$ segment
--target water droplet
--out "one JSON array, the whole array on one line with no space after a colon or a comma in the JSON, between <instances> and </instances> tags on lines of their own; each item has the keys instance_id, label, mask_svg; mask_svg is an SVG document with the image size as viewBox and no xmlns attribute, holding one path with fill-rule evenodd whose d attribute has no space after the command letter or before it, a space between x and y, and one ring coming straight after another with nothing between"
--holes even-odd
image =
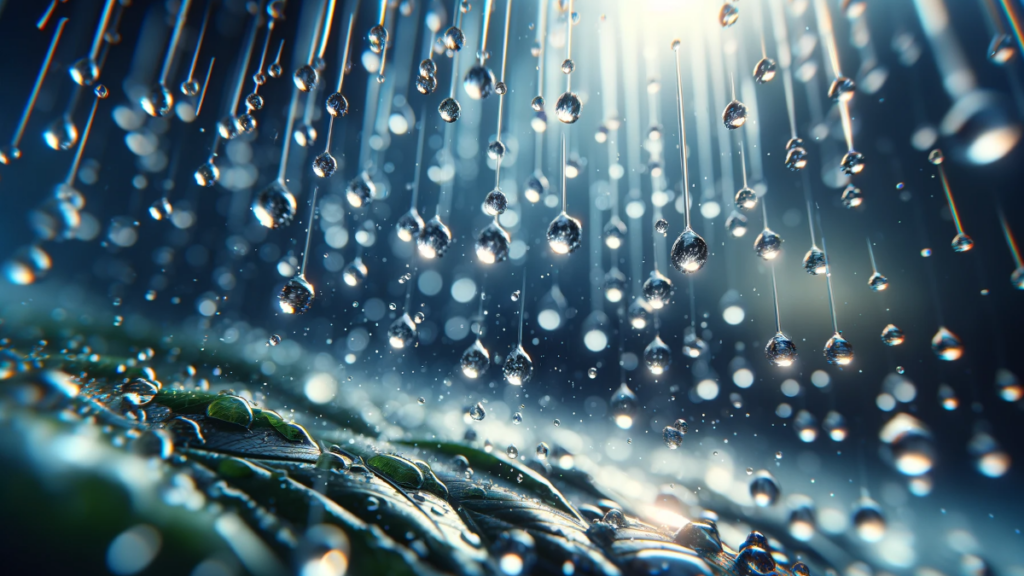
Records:
<instances>
[{"instance_id":1,"label":"water droplet","mask_svg":"<svg viewBox=\"0 0 1024 576\"><path fill-rule=\"evenodd\" d=\"M547 239L552 251L558 254L569 254L576 251L581 245L581 237L582 231L580 222L576 219L571 217L563 211L550 223L547 232Z\"/></svg>"},{"instance_id":2,"label":"water droplet","mask_svg":"<svg viewBox=\"0 0 1024 576\"><path fill-rule=\"evenodd\" d=\"M436 89L438 85L436 78L433 74L428 76L418 76L415 80L415 85L418 92L425 95L432 94Z\"/></svg>"},{"instance_id":3,"label":"water droplet","mask_svg":"<svg viewBox=\"0 0 1024 576\"><path fill-rule=\"evenodd\" d=\"M442 101L438 108L441 119L448 123L452 123L457 121L461 115L461 107L456 99L449 97Z\"/></svg>"},{"instance_id":4,"label":"water droplet","mask_svg":"<svg viewBox=\"0 0 1024 576\"><path fill-rule=\"evenodd\" d=\"M542 96L538 95L533 98L531 102L531 106L534 111L539 112L543 112L545 102Z\"/></svg>"},{"instance_id":5,"label":"water droplet","mask_svg":"<svg viewBox=\"0 0 1024 576\"><path fill-rule=\"evenodd\" d=\"M483 212L489 216L496 216L504 213L507 208L507 199L505 195L501 190L496 188L488 193L483 203L482 208Z\"/></svg>"},{"instance_id":6,"label":"water droplet","mask_svg":"<svg viewBox=\"0 0 1024 576\"><path fill-rule=\"evenodd\" d=\"M693 327L687 327L684 332L682 351L685 356L694 359L698 358L707 353L709 349L707 343L699 337Z\"/></svg>"},{"instance_id":7,"label":"water droplet","mask_svg":"<svg viewBox=\"0 0 1024 576\"><path fill-rule=\"evenodd\" d=\"M79 134L77 128L69 116L60 116L52 121L47 127L43 135L45 141L49 147L55 150L65 151L71 149L77 142Z\"/></svg>"},{"instance_id":8,"label":"water droplet","mask_svg":"<svg viewBox=\"0 0 1024 576\"><path fill-rule=\"evenodd\" d=\"M301 314L306 312L310 309L315 293L312 285L301 274L288 281L282 289L279 295L279 304L282 311L287 314Z\"/></svg>"},{"instance_id":9,"label":"water droplet","mask_svg":"<svg viewBox=\"0 0 1024 576\"><path fill-rule=\"evenodd\" d=\"M675 450L682 444L686 430L686 426L684 421L682 427L679 427L679 421L671 425L663 427L663 440L666 446L670 449Z\"/></svg>"},{"instance_id":10,"label":"water droplet","mask_svg":"<svg viewBox=\"0 0 1024 576\"><path fill-rule=\"evenodd\" d=\"M845 76L840 76L834 79L828 90L827 95L831 100L839 102L846 102L853 98L856 87L855 81Z\"/></svg>"},{"instance_id":11,"label":"water droplet","mask_svg":"<svg viewBox=\"0 0 1024 576\"><path fill-rule=\"evenodd\" d=\"M334 174L337 168L337 161L330 153L326 151L316 156L312 164L314 174L321 178L329 178Z\"/></svg>"},{"instance_id":12,"label":"water droplet","mask_svg":"<svg viewBox=\"0 0 1024 576\"><path fill-rule=\"evenodd\" d=\"M787 150L785 161L786 167L792 171L796 171L804 169L808 162L807 157L808 155L806 149L800 146L796 146Z\"/></svg>"},{"instance_id":13,"label":"water droplet","mask_svg":"<svg viewBox=\"0 0 1024 576\"><path fill-rule=\"evenodd\" d=\"M970 250L974 247L974 243L971 237L964 233L958 233L951 242L952 249L956 252L965 252Z\"/></svg>"},{"instance_id":14,"label":"water droplet","mask_svg":"<svg viewBox=\"0 0 1024 576\"><path fill-rule=\"evenodd\" d=\"M172 108L174 101L174 96L164 85L158 84L151 89L140 101L141 106L146 113L154 117L162 117L168 115ZM106 98L107 89L101 85L96 87L96 95L101 98Z\"/></svg>"},{"instance_id":15,"label":"water droplet","mask_svg":"<svg viewBox=\"0 0 1024 576\"><path fill-rule=\"evenodd\" d=\"M666 220L662 218L655 223L655 227L656 231L662 234L666 234L669 228L669 224Z\"/></svg>"},{"instance_id":16,"label":"water droplet","mask_svg":"<svg viewBox=\"0 0 1024 576\"><path fill-rule=\"evenodd\" d=\"M490 96L494 90L495 84L495 77L492 71L487 67L480 64L476 64L469 69L466 74L463 81L463 87L468 96L472 99L477 100L484 99Z\"/></svg>"},{"instance_id":17,"label":"water droplet","mask_svg":"<svg viewBox=\"0 0 1024 576\"><path fill-rule=\"evenodd\" d=\"M506 453L509 458L514 460L518 458L519 452L517 447L513 444L509 444L506 450Z\"/></svg>"},{"instance_id":18,"label":"water droplet","mask_svg":"<svg viewBox=\"0 0 1024 576\"><path fill-rule=\"evenodd\" d=\"M401 216L396 224L396 233L399 239L405 242L411 242L417 237L424 226L424 222L415 208L410 208L410 210Z\"/></svg>"},{"instance_id":19,"label":"water droplet","mask_svg":"<svg viewBox=\"0 0 1024 576\"><path fill-rule=\"evenodd\" d=\"M160 221L167 219L173 214L173 207L169 200L165 197L162 197L151 204L149 208L149 214L153 220Z\"/></svg>"},{"instance_id":20,"label":"water droplet","mask_svg":"<svg viewBox=\"0 0 1024 576\"><path fill-rule=\"evenodd\" d=\"M245 100L246 106L249 111L257 111L262 109L264 104L264 100L259 94L254 92L247 95Z\"/></svg>"},{"instance_id":21,"label":"water droplet","mask_svg":"<svg viewBox=\"0 0 1024 576\"><path fill-rule=\"evenodd\" d=\"M856 175L863 171L865 164L865 158L863 154L854 150L849 150L843 157L841 161L841 168L844 174L849 175Z\"/></svg>"},{"instance_id":22,"label":"water droplet","mask_svg":"<svg viewBox=\"0 0 1024 576\"><path fill-rule=\"evenodd\" d=\"M206 416L248 428L251 424L253 419L253 412L248 402L244 399L240 397L231 395L221 395L207 406L206 412Z\"/></svg>"},{"instance_id":23,"label":"water droplet","mask_svg":"<svg viewBox=\"0 0 1024 576\"><path fill-rule=\"evenodd\" d=\"M770 82L776 75L777 66L775 61L769 58L765 57L760 60L756 64L753 72L753 76L756 82L763 84Z\"/></svg>"},{"instance_id":24,"label":"water droplet","mask_svg":"<svg viewBox=\"0 0 1024 576\"><path fill-rule=\"evenodd\" d=\"M517 345L507 357L504 364L503 373L506 380L509 384L516 385L522 385L528 382L532 378L533 370L533 363L531 358L521 345Z\"/></svg>"},{"instance_id":25,"label":"water droplet","mask_svg":"<svg viewBox=\"0 0 1024 576\"><path fill-rule=\"evenodd\" d=\"M297 207L296 199L284 185L276 180L263 189L253 201L252 210L260 224L268 228L276 228L290 224L295 215Z\"/></svg>"},{"instance_id":26,"label":"water droplet","mask_svg":"<svg viewBox=\"0 0 1024 576\"><path fill-rule=\"evenodd\" d=\"M734 202L739 209L748 212L752 211L757 205L758 199L756 192L752 189L748 187L742 187L736 194L734 198Z\"/></svg>"},{"instance_id":27,"label":"water droplet","mask_svg":"<svg viewBox=\"0 0 1024 576\"><path fill-rule=\"evenodd\" d=\"M378 24L371 28L368 34L369 45L372 52L376 54L381 54L388 42L388 31L382 25Z\"/></svg>"},{"instance_id":28,"label":"water droplet","mask_svg":"<svg viewBox=\"0 0 1024 576\"><path fill-rule=\"evenodd\" d=\"M644 360L646 365L652 374L657 375L661 375L671 363L671 351L658 334L644 350Z\"/></svg>"},{"instance_id":29,"label":"water droplet","mask_svg":"<svg viewBox=\"0 0 1024 576\"><path fill-rule=\"evenodd\" d=\"M1005 64L1015 57L1017 52L1017 47L1012 36L1005 33L998 33L992 39L988 47L987 56L990 61L998 65Z\"/></svg>"},{"instance_id":30,"label":"water droplet","mask_svg":"<svg viewBox=\"0 0 1024 576\"><path fill-rule=\"evenodd\" d=\"M840 200L844 207L848 209L852 209L860 206L863 202L863 196L861 190L850 182L842 192Z\"/></svg>"},{"instance_id":31,"label":"water droplet","mask_svg":"<svg viewBox=\"0 0 1024 576\"><path fill-rule=\"evenodd\" d=\"M722 119L725 127L731 130L737 129L743 126L747 119L747 109L743 103L737 100L732 100L725 108L722 114Z\"/></svg>"},{"instance_id":32,"label":"water droplet","mask_svg":"<svg viewBox=\"0 0 1024 576\"><path fill-rule=\"evenodd\" d=\"M462 30L457 27L453 26L447 29L442 38L445 48L454 51L460 51L465 42L465 36Z\"/></svg>"},{"instance_id":33,"label":"water droplet","mask_svg":"<svg viewBox=\"0 0 1024 576\"><path fill-rule=\"evenodd\" d=\"M483 345L481 341L478 339L465 350L460 360L460 364L463 374L468 378L474 379L485 373L489 369L490 361L489 353Z\"/></svg>"},{"instance_id":34,"label":"water droplet","mask_svg":"<svg viewBox=\"0 0 1024 576\"><path fill-rule=\"evenodd\" d=\"M276 346L280 343L282 339L280 335L274 334L269 337L267 342L267 346Z\"/></svg>"},{"instance_id":35,"label":"water droplet","mask_svg":"<svg viewBox=\"0 0 1024 576\"><path fill-rule=\"evenodd\" d=\"M824 354L828 363L842 366L850 364L853 360L854 356L854 352L852 344L837 333L836 333L825 343Z\"/></svg>"},{"instance_id":36,"label":"water droplet","mask_svg":"<svg viewBox=\"0 0 1024 576\"><path fill-rule=\"evenodd\" d=\"M782 244L783 240L776 232L766 228L755 238L754 250L757 255L766 261L775 259L781 252Z\"/></svg>"},{"instance_id":37,"label":"water droplet","mask_svg":"<svg viewBox=\"0 0 1024 576\"><path fill-rule=\"evenodd\" d=\"M739 8L730 0L724 3L721 8L718 16L720 25L724 28L730 27L737 22L739 15Z\"/></svg>"},{"instance_id":38,"label":"water droplet","mask_svg":"<svg viewBox=\"0 0 1024 576\"><path fill-rule=\"evenodd\" d=\"M447 250L451 242L451 233L447 226L441 221L439 215L436 215L426 223L421 234L417 239L418 250L421 256L428 259L432 259L438 257L442 257Z\"/></svg>"},{"instance_id":39,"label":"water droplet","mask_svg":"<svg viewBox=\"0 0 1024 576\"><path fill-rule=\"evenodd\" d=\"M487 151L488 157L493 160L497 160L503 158L506 152L506 148L504 144L499 140L495 140L488 145Z\"/></svg>"},{"instance_id":40,"label":"water droplet","mask_svg":"<svg viewBox=\"0 0 1024 576\"><path fill-rule=\"evenodd\" d=\"M655 310L661 309L668 304L672 295L674 287L671 281L657 270L653 270L650 274L649 278L643 283L643 293L648 305Z\"/></svg>"},{"instance_id":41,"label":"water droplet","mask_svg":"<svg viewBox=\"0 0 1024 576\"><path fill-rule=\"evenodd\" d=\"M219 179L220 174L219 170L212 160L199 166L194 173L194 177L197 184L204 187L213 186Z\"/></svg>"},{"instance_id":42,"label":"water droplet","mask_svg":"<svg viewBox=\"0 0 1024 576\"><path fill-rule=\"evenodd\" d=\"M959 359L963 353L963 346L959 338L947 328L943 326L936 332L931 341L932 350L940 360L949 361L954 361Z\"/></svg>"},{"instance_id":43,"label":"water droplet","mask_svg":"<svg viewBox=\"0 0 1024 576\"><path fill-rule=\"evenodd\" d=\"M486 413L482 404L479 402L469 409L469 414L472 419L476 421L482 421L486 417ZM468 467L468 460L466 464Z\"/></svg>"},{"instance_id":44,"label":"water droplet","mask_svg":"<svg viewBox=\"0 0 1024 576\"><path fill-rule=\"evenodd\" d=\"M769 362L774 366L787 367L793 364L797 356L797 349L794 342L788 337L781 332L777 332L769 341L765 348L765 355Z\"/></svg>"},{"instance_id":45,"label":"water droplet","mask_svg":"<svg viewBox=\"0 0 1024 576\"><path fill-rule=\"evenodd\" d=\"M388 330L388 340L390 345L396 349L403 349L410 346L416 342L417 330L416 325L408 313L404 313L391 324Z\"/></svg>"},{"instance_id":46,"label":"water droplet","mask_svg":"<svg viewBox=\"0 0 1024 576\"><path fill-rule=\"evenodd\" d=\"M889 324L884 327L881 336L882 342L888 346L897 346L903 343L905 338L903 331L893 324Z\"/></svg>"},{"instance_id":47,"label":"water droplet","mask_svg":"<svg viewBox=\"0 0 1024 576\"><path fill-rule=\"evenodd\" d=\"M737 238L744 236L747 231L747 218L738 212L732 211L726 221L726 227L732 236Z\"/></svg>"},{"instance_id":48,"label":"water droplet","mask_svg":"<svg viewBox=\"0 0 1024 576\"><path fill-rule=\"evenodd\" d=\"M309 92L316 88L319 80L319 75L313 66L306 64L295 71L293 78L295 86L302 92Z\"/></svg>"},{"instance_id":49,"label":"water droplet","mask_svg":"<svg viewBox=\"0 0 1024 576\"><path fill-rule=\"evenodd\" d=\"M868 283L871 289L877 292L886 290L888 286L888 279L884 276L877 272L874 272L869 278Z\"/></svg>"},{"instance_id":50,"label":"water droplet","mask_svg":"<svg viewBox=\"0 0 1024 576\"><path fill-rule=\"evenodd\" d=\"M550 451L549 447L545 442L540 442L537 446L536 451L537 459L541 460L545 460L548 458Z\"/></svg>"},{"instance_id":51,"label":"water droplet","mask_svg":"<svg viewBox=\"0 0 1024 576\"><path fill-rule=\"evenodd\" d=\"M565 74L570 74L575 70L575 65L572 59L566 58L561 64L561 71Z\"/></svg>"},{"instance_id":52,"label":"water droplet","mask_svg":"<svg viewBox=\"0 0 1024 576\"><path fill-rule=\"evenodd\" d=\"M121 399L131 406L136 407L144 406L150 403L160 391L155 383L142 378L136 378L123 386Z\"/></svg>"},{"instance_id":53,"label":"water droplet","mask_svg":"<svg viewBox=\"0 0 1024 576\"><path fill-rule=\"evenodd\" d=\"M556 115L559 120L564 123L569 124L575 123L579 119L582 105L578 96L574 93L566 91L556 100Z\"/></svg>"},{"instance_id":54,"label":"water droplet","mask_svg":"<svg viewBox=\"0 0 1024 576\"><path fill-rule=\"evenodd\" d=\"M329 115L336 118L346 116L349 110L349 104L344 95L339 92L334 92L325 100L325 108Z\"/></svg>"}]
</instances>

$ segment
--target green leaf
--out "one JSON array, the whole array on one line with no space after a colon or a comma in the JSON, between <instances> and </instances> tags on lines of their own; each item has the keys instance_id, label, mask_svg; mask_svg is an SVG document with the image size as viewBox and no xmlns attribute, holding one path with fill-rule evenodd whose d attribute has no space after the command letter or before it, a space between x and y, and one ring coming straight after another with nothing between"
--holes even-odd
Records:
<instances>
[{"instance_id":1,"label":"green leaf","mask_svg":"<svg viewBox=\"0 0 1024 576\"><path fill-rule=\"evenodd\" d=\"M452 456L461 455L467 458L474 470L485 472L490 475L518 485L531 492L544 501L558 508L584 524L587 522L561 493L545 478L527 466L521 464L517 461L503 460L492 454L479 449L455 443L437 442L396 441L397 443L411 445ZM523 480L518 479L521 473Z\"/></svg>"},{"instance_id":2,"label":"green leaf","mask_svg":"<svg viewBox=\"0 0 1024 576\"><path fill-rule=\"evenodd\" d=\"M387 454L377 454L367 460L367 464L373 469L401 486L413 488L420 488L424 482L424 474L413 462L399 457Z\"/></svg>"},{"instance_id":3,"label":"green leaf","mask_svg":"<svg viewBox=\"0 0 1024 576\"><path fill-rule=\"evenodd\" d=\"M295 442L303 442L314 443L306 430L298 424L286 422L277 412L270 410L263 410L257 409L253 411L254 413L254 421L258 423L263 420L290 441Z\"/></svg>"},{"instance_id":4,"label":"green leaf","mask_svg":"<svg viewBox=\"0 0 1024 576\"><path fill-rule=\"evenodd\" d=\"M218 398L207 405L206 412L206 416L248 428L253 423L253 411L248 402L242 398L235 396L227 395L223 395Z\"/></svg>"}]
</instances>

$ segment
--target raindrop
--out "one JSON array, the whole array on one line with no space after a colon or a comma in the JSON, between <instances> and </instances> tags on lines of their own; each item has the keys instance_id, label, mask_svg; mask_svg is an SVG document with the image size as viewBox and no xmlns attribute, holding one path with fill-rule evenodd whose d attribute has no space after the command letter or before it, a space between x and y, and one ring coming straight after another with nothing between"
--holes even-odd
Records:
<instances>
[{"instance_id":1,"label":"raindrop","mask_svg":"<svg viewBox=\"0 0 1024 576\"><path fill-rule=\"evenodd\" d=\"M483 345L481 341L478 339L465 350L460 360L461 369L464 375L468 378L474 379L485 373L489 367L490 363L489 353Z\"/></svg>"},{"instance_id":2,"label":"raindrop","mask_svg":"<svg viewBox=\"0 0 1024 576\"><path fill-rule=\"evenodd\" d=\"M998 65L1004 65L1016 56L1017 48L1012 36L1005 33L998 33L992 39L988 47L987 56L990 61Z\"/></svg>"},{"instance_id":3,"label":"raindrop","mask_svg":"<svg viewBox=\"0 0 1024 576\"><path fill-rule=\"evenodd\" d=\"M754 249L755 253L764 260L773 260L780 254L783 240L778 234L767 228L766 228L755 238Z\"/></svg>"},{"instance_id":4,"label":"raindrop","mask_svg":"<svg viewBox=\"0 0 1024 576\"><path fill-rule=\"evenodd\" d=\"M622 383L611 398L612 417L614 422L621 429L631 429L637 412L637 399L635 395L629 388L626 383Z\"/></svg>"},{"instance_id":5,"label":"raindrop","mask_svg":"<svg viewBox=\"0 0 1024 576\"><path fill-rule=\"evenodd\" d=\"M388 42L388 30L379 24L371 28L368 34L369 45L372 52L376 54L381 54Z\"/></svg>"},{"instance_id":6,"label":"raindrop","mask_svg":"<svg viewBox=\"0 0 1024 576\"><path fill-rule=\"evenodd\" d=\"M313 287L301 274L288 281L282 289L279 295L279 302L282 312L289 314L299 314L304 313L310 309L313 300L315 296Z\"/></svg>"},{"instance_id":7,"label":"raindrop","mask_svg":"<svg viewBox=\"0 0 1024 576\"><path fill-rule=\"evenodd\" d=\"M744 104L737 100L732 100L725 108L722 114L722 119L725 127L731 130L737 129L743 126L747 119L747 110Z\"/></svg>"},{"instance_id":8,"label":"raindrop","mask_svg":"<svg viewBox=\"0 0 1024 576\"><path fill-rule=\"evenodd\" d=\"M726 227L732 236L737 238L744 236L748 229L747 224L747 218L741 214L735 211L733 211L726 220Z\"/></svg>"},{"instance_id":9,"label":"raindrop","mask_svg":"<svg viewBox=\"0 0 1024 576\"><path fill-rule=\"evenodd\" d=\"M671 351L658 335L657 335L645 349L644 354L644 361L651 373L655 375L661 375L671 363Z\"/></svg>"},{"instance_id":10,"label":"raindrop","mask_svg":"<svg viewBox=\"0 0 1024 576\"><path fill-rule=\"evenodd\" d=\"M737 207L742 210L748 212L752 210L757 206L758 200L756 193L753 189L745 186L738 191L735 196L734 201Z\"/></svg>"},{"instance_id":11,"label":"raindrop","mask_svg":"<svg viewBox=\"0 0 1024 576\"><path fill-rule=\"evenodd\" d=\"M488 68L480 64L476 64L467 71L463 81L463 87L468 96L472 99L477 100L484 99L490 96L494 90L495 80L494 73Z\"/></svg>"},{"instance_id":12,"label":"raindrop","mask_svg":"<svg viewBox=\"0 0 1024 576\"><path fill-rule=\"evenodd\" d=\"M533 364L532 360L520 343L512 351L507 357L503 369L503 373L506 380L509 384L516 385L522 385L528 382L532 378L533 370Z\"/></svg>"},{"instance_id":13,"label":"raindrop","mask_svg":"<svg viewBox=\"0 0 1024 576\"><path fill-rule=\"evenodd\" d=\"M932 350L940 360L949 361L954 361L959 359L963 353L963 346L959 338L944 326L936 332L931 341Z\"/></svg>"},{"instance_id":14,"label":"raindrop","mask_svg":"<svg viewBox=\"0 0 1024 576\"><path fill-rule=\"evenodd\" d=\"M488 193L483 203L482 208L483 212L489 216L497 216L503 214L506 210L508 201L505 195L501 190L496 188Z\"/></svg>"},{"instance_id":15,"label":"raindrop","mask_svg":"<svg viewBox=\"0 0 1024 576\"><path fill-rule=\"evenodd\" d=\"M904 333L902 330L893 324L889 324L882 329L881 338L882 342L888 346L897 346L903 343L905 338Z\"/></svg>"},{"instance_id":16,"label":"raindrop","mask_svg":"<svg viewBox=\"0 0 1024 576\"><path fill-rule=\"evenodd\" d=\"M724 28L730 27L737 22L739 15L739 8L731 1L726 1L721 8L718 17L720 25Z\"/></svg>"},{"instance_id":17,"label":"raindrop","mask_svg":"<svg viewBox=\"0 0 1024 576\"><path fill-rule=\"evenodd\" d=\"M839 76L833 81L828 90L828 96L831 100L839 102L846 102L852 99L856 86L853 80L844 76Z\"/></svg>"},{"instance_id":18,"label":"raindrop","mask_svg":"<svg viewBox=\"0 0 1024 576\"><path fill-rule=\"evenodd\" d=\"M877 292L886 290L888 286L888 279L884 276L877 272L874 272L869 278L868 283L871 289Z\"/></svg>"},{"instance_id":19,"label":"raindrop","mask_svg":"<svg viewBox=\"0 0 1024 576\"><path fill-rule=\"evenodd\" d=\"M445 48L452 51L460 51L465 42L465 36L462 30L457 27L453 26L447 29L442 38Z\"/></svg>"},{"instance_id":20,"label":"raindrop","mask_svg":"<svg viewBox=\"0 0 1024 576\"><path fill-rule=\"evenodd\" d=\"M388 340L390 345L396 349L403 349L414 344L416 340L417 332L416 325L408 313L403 313L400 317L395 320L390 326L388 330Z\"/></svg>"},{"instance_id":21,"label":"raindrop","mask_svg":"<svg viewBox=\"0 0 1024 576\"><path fill-rule=\"evenodd\" d=\"M440 219L439 215L436 215L428 221L420 235L417 239L417 244L420 255L428 259L432 259L436 257L442 257L447 250L451 242L452 237L449 229Z\"/></svg>"},{"instance_id":22,"label":"raindrop","mask_svg":"<svg viewBox=\"0 0 1024 576\"><path fill-rule=\"evenodd\" d=\"M302 92L309 92L316 88L319 78L317 71L311 65L306 64L295 71L293 78L295 86Z\"/></svg>"},{"instance_id":23,"label":"raindrop","mask_svg":"<svg viewBox=\"0 0 1024 576\"><path fill-rule=\"evenodd\" d=\"M750 494L755 504L760 507L768 507L774 504L777 500L780 493L780 489L776 480L772 474L766 470L760 470L756 472L751 480L749 487Z\"/></svg>"},{"instance_id":24,"label":"raindrop","mask_svg":"<svg viewBox=\"0 0 1024 576\"><path fill-rule=\"evenodd\" d=\"M537 458L540 460L545 460L548 458L550 451L549 447L545 442L541 442L537 445L536 452Z\"/></svg>"},{"instance_id":25,"label":"raindrop","mask_svg":"<svg viewBox=\"0 0 1024 576\"><path fill-rule=\"evenodd\" d=\"M334 118L346 116L350 108L348 102L344 95L339 92L334 92L325 100L325 108L329 115Z\"/></svg>"},{"instance_id":26,"label":"raindrop","mask_svg":"<svg viewBox=\"0 0 1024 576\"><path fill-rule=\"evenodd\" d=\"M769 341L765 348L765 354L767 359L773 366L786 367L792 365L797 356L797 351L795 343L788 337L781 332L777 332Z\"/></svg>"},{"instance_id":27,"label":"raindrop","mask_svg":"<svg viewBox=\"0 0 1024 576\"><path fill-rule=\"evenodd\" d=\"M559 120L564 123L569 124L575 123L579 119L582 105L578 96L574 93L567 91L560 96L556 102L556 115Z\"/></svg>"},{"instance_id":28,"label":"raindrop","mask_svg":"<svg viewBox=\"0 0 1024 576\"><path fill-rule=\"evenodd\" d=\"M821 275L826 273L825 253L815 246L812 246L810 250L805 255L803 261L803 266L806 272L811 275Z\"/></svg>"},{"instance_id":29,"label":"raindrop","mask_svg":"<svg viewBox=\"0 0 1024 576\"><path fill-rule=\"evenodd\" d=\"M659 310L669 303L671 297L673 292L673 285L671 281L657 270L653 270L648 278L643 285L643 293L648 305L655 310Z\"/></svg>"},{"instance_id":30,"label":"raindrop","mask_svg":"<svg viewBox=\"0 0 1024 576\"><path fill-rule=\"evenodd\" d=\"M461 107L457 100L449 96L442 101L438 108L441 119L448 123L452 123L457 121L461 115Z\"/></svg>"},{"instance_id":31,"label":"raindrop","mask_svg":"<svg viewBox=\"0 0 1024 576\"><path fill-rule=\"evenodd\" d=\"M855 175L860 173L865 168L865 158L863 154L854 150L849 150L843 157L841 161L841 168L844 174L849 175Z\"/></svg>"},{"instance_id":32,"label":"raindrop","mask_svg":"<svg viewBox=\"0 0 1024 576\"><path fill-rule=\"evenodd\" d=\"M482 421L486 417L486 413L484 408L482 404L479 402L469 409L469 414L473 421ZM468 467L468 460L466 464Z\"/></svg>"},{"instance_id":33,"label":"raindrop","mask_svg":"<svg viewBox=\"0 0 1024 576\"><path fill-rule=\"evenodd\" d=\"M547 232L547 238L550 248L557 254L569 254L575 252L581 245L581 238L582 232L580 222L563 211L550 223Z\"/></svg>"},{"instance_id":34,"label":"raindrop","mask_svg":"<svg viewBox=\"0 0 1024 576\"><path fill-rule=\"evenodd\" d=\"M753 73L753 76L756 82L763 84L770 82L776 75L776 70L777 66L775 61L769 58L765 57L756 63Z\"/></svg>"},{"instance_id":35,"label":"raindrop","mask_svg":"<svg viewBox=\"0 0 1024 576\"><path fill-rule=\"evenodd\" d=\"M844 207L848 209L852 209L860 206L863 202L863 198L861 190L850 182L842 192L840 200Z\"/></svg>"}]
</instances>

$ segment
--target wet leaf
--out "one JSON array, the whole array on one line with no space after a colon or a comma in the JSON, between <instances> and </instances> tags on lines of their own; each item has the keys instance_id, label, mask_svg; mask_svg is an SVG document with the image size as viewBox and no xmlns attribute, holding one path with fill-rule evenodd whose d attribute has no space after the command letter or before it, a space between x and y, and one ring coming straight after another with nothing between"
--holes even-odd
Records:
<instances>
[{"instance_id":1,"label":"wet leaf","mask_svg":"<svg viewBox=\"0 0 1024 576\"><path fill-rule=\"evenodd\" d=\"M252 424L253 418L253 410L247 401L237 396L224 395L209 403L206 408L206 416L248 428Z\"/></svg>"}]
</instances>

